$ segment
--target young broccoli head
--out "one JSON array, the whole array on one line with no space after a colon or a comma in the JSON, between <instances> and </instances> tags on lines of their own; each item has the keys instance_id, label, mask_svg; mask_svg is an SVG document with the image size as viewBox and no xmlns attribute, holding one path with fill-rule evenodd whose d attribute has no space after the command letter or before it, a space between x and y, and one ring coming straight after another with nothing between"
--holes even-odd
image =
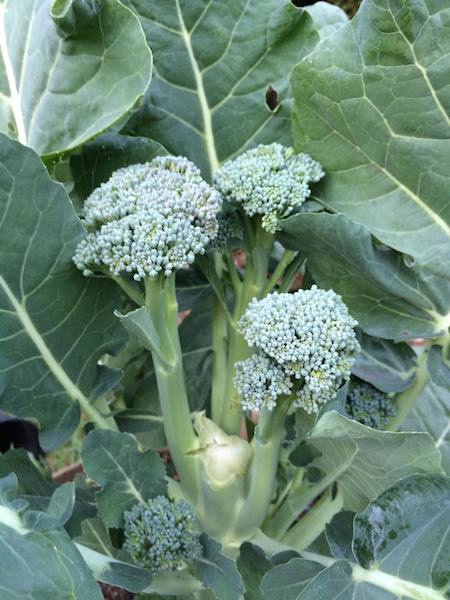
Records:
<instances>
[{"instance_id":1,"label":"young broccoli head","mask_svg":"<svg viewBox=\"0 0 450 600\"><path fill-rule=\"evenodd\" d=\"M262 408L273 409L279 396L289 394L293 385L290 376L276 362L265 356L257 354L236 364L236 373L234 381L237 390L241 398L241 403L244 410L261 410Z\"/></svg>"},{"instance_id":2,"label":"young broccoli head","mask_svg":"<svg viewBox=\"0 0 450 600\"><path fill-rule=\"evenodd\" d=\"M297 391L296 405L311 413L317 412L321 406L333 398L344 380L349 378L353 357L360 349L354 330L357 323L350 315L340 296L331 290L325 291L314 286L309 290L300 290L294 294L284 293L274 293L261 300L253 299L239 323L239 327L248 344L270 359L289 376L298 381L294 386ZM256 389L259 375L255 368L254 376L248 368L249 388Z\"/></svg>"},{"instance_id":3,"label":"young broccoli head","mask_svg":"<svg viewBox=\"0 0 450 600\"><path fill-rule=\"evenodd\" d=\"M302 205L310 193L309 183L318 181L323 177L324 173L320 165L306 154L294 154L294 150L275 143L268 145L260 145L225 163L216 175L214 182L225 198L232 204L240 206L248 216L261 215L263 228L272 233L277 231L280 219L287 216Z\"/></svg>"},{"instance_id":4,"label":"young broccoli head","mask_svg":"<svg viewBox=\"0 0 450 600\"><path fill-rule=\"evenodd\" d=\"M193 263L196 254L204 253L206 245L216 236L218 229L217 214L221 206L221 197L218 191L204 181L195 165L183 157L163 156L154 158L150 163L129 166L115 171L109 180L94 191L86 201L82 217L89 234L78 246L74 258L75 265L87 275L97 270L107 270L115 276L130 272L137 281L147 277L155 278L161 273L168 276L177 269L186 268Z\"/></svg>"},{"instance_id":5,"label":"young broccoli head","mask_svg":"<svg viewBox=\"0 0 450 600\"><path fill-rule=\"evenodd\" d=\"M352 378L349 388L346 404L347 414L354 419L364 425L377 429L383 429L387 426L389 419L397 414L397 410L394 395L383 392L366 382Z\"/></svg>"},{"instance_id":6,"label":"young broccoli head","mask_svg":"<svg viewBox=\"0 0 450 600\"><path fill-rule=\"evenodd\" d=\"M130 510L124 513L124 531L125 537L124 548L137 564L154 572L174 570L178 569L201 555L201 548L197 521L189 504L183 500L175 502L162 495L149 500L148 505L137 504Z\"/></svg>"}]
</instances>

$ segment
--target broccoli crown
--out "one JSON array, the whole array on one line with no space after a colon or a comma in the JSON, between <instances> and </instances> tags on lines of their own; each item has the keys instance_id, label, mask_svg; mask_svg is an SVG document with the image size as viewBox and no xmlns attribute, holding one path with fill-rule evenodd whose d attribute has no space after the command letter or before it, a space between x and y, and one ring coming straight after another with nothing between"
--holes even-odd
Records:
<instances>
[{"instance_id":1,"label":"broccoli crown","mask_svg":"<svg viewBox=\"0 0 450 600\"><path fill-rule=\"evenodd\" d=\"M96 270L107 270L116 276L124 272L131 273L137 281L147 277L155 278L161 272L168 276L175 270L188 267L195 259L195 254L204 253L206 245L216 236L218 229L217 214L221 206L221 195L202 179L198 168L184 157L160 156L148 163L129 166L115 171L109 180L94 191L86 201L82 216L85 225L89 232L86 238L78 245L74 258L75 265L87 275Z\"/></svg>"},{"instance_id":2,"label":"broccoli crown","mask_svg":"<svg viewBox=\"0 0 450 600\"><path fill-rule=\"evenodd\" d=\"M318 181L323 177L324 173L320 165L307 154L294 154L293 148L288 148L276 143L268 145L260 145L225 163L216 175L214 182L226 200L235 205L240 205L248 216L262 215L262 227L273 234L277 230L280 219L287 216L302 205L310 193L309 183Z\"/></svg>"},{"instance_id":3,"label":"broccoli crown","mask_svg":"<svg viewBox=\"0 0 450 600\"><path fill-rule=\"evenodd\" d=\"M242 405L245 410L260 410L263 408L273 409L279 396L289 394L292 387L291 377L275 362L267 357L259 354L254 354L250 358L236 363L236 373L234 381L237 390L241 398Z\"/></svg>"},{"instance_id":4,"label":"broccoli crown","mask_svg":"<svg viewBox=\"0 0 450 600\"><path fill-rule=\"evenodd\" d=\"M349 378L353 357L360 349L354 330L357 323L350 315L340 296L331 290L325 291L314 286L309 290L300 290L294 294L284 293L273 293L261 300L253 299L239 322L239 327L249 345L256 348L264 355L271 359L288 375L299 381L302 385L296 384L297 396L296 405L303 408L310 413L317 412L321 406L334 397L344 379Z\"/></svg>"},{"instance_id":5,"label":"broccoli crown","mask_svg":"<svg viewBox=\"0 0 450 600\"><path fill-rule=\"evenodd\" d=\"M137 504L130 510L124 513L124 528L125 538L124 547L136 563L154 572L180 569L186 563L201 555L198 526L195 516L189 504L183 500L175 502L165 496L160 495L150 500L147 505Z\"/></svg>"},{"instance_id":6,"label":"broccoli crown","mask_svg":"<svg viewBox=\"0 0 450 600\"><path fill-rule=\"evenodd\" d=\"M383 429L387 426L389 419L397 414L397 408L393 394L389 394L381 391L369 383L352 378L349 388L349 392L347 396L346 405L347 414L354 419L364 425L377 429Z\"/></svg>"}]
</instances>

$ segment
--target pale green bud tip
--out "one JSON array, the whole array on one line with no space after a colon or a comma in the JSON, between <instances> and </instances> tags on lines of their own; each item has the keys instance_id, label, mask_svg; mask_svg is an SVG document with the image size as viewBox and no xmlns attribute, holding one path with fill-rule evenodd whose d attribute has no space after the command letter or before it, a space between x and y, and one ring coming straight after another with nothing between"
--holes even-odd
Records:
<instances>
[{"instance_id":1,"label":"pale green bud tip","mask_svg":"<svg viewBox=\"0 0 450 600\"><path fill-rule=\"evenodd\" d=\"M333 398L345 379L349 378L354 356L360 349L354 330L357 323L350 315L340 296L331 290L321 290L314 286L309 290L300 290L293 294L286 293L280 294L274 293L261 300L253 299L239 323L239 327L249 345L258 349L259 353L269 359L291 379L297 392L296 405L311 413L318 412L321 406ZM261 388L261 384L250 379L248 394L256 394L257 387ZM283 381L279 376L278 381Z\"/></svg>"},{"instance_id":2,"label":"pale green bud tip","mask_svg":"<svg viewBox=\"0 0 450 600\"><path fill-rule=\"evenodd\" d=\"M148 501L148 505L136 504L131 510L124 512L124 531L125 537L124 548L137 564L154 572L177 570L201 555L202 550L199 540L199 532L197 520L189 504L183 500L175 502L165 496L158 496Z\"/></svg>"},{"instance_id":3,"label":"pale green bud tip","mask_svg":"<svg viewBox=\"0 0 450 600\"><path fill-rule=\"evenodd\" d=\"M194 424L199 440L199 448L196 453L202 462L209 484L214 488L220 488L229 485L235 478L245 474L252 455L251 447L247 441L237 436L227 434L211 420L207 418L203 412L195 414Z\"/></svg>"},{"instance_id":4,"label":"pale green bud tip","mask_svg":"<svg viewBox=\"0 0 450 600\"><path fill-rule=\"evenodd\" d=\"M221 206L221 197L218 191L203 180L197 167L184 157L162 156L154 159L149 163L133 165L115 171L109 180L94 191L85 203L82 219L89 232L86 238L79 243L74 258L75 265L86 275L99 270L108 270L115 276L130 272L137 281L147 277L153 278L162 273L167 276L178 269L187 268L194 262L196 255L204 253L206 247L216 235L218 231L217 215Z\"/></svg>"},{"instance_id":5,"label":"pale green bud tip","mask_svg":"<svg viewBox=\"0 0 450 600\"><path fill-rule=\"evenodd\" d=\"M265 356L256 354L248 359L236 363L236 373L234 381L237 390L241 398L242 406L244 410L260 410L264 408L271 410L275 407L277 399L282 395L286 395L290 393L293 384L289 375L274 361Z\"/></svg>"},{"instance_id":6,"label":"pale green bud tip","mask_svg":"<svg viewBox=\"0 0 450 600\"><path fill-rule=\"evenodd\" d=\"M318 181L325 175L319 163L306 154L294 154L293 148L287 148L277 143L267 145L260 145L225 163L217 173L214 182L225 198L232 204L240 206L248 216L261 215L263 228L274 234L279 226L279 221L301 207L310 194L310 184Z\"/></svg>"},{"instance_id":7,"label":"pale green bud tip","mask_svg":"<svg viewBox=\"0 0 450 600\"><path fill-rule=\"evenodd\" d=\"M352 378L346 402L346 406L347 414L357 421L367 426L378 429L383 429L388 425L389 419L397 414L397 407L395 401L394 395L383 392L366 382Z\"/></svg>"}]
</instances>

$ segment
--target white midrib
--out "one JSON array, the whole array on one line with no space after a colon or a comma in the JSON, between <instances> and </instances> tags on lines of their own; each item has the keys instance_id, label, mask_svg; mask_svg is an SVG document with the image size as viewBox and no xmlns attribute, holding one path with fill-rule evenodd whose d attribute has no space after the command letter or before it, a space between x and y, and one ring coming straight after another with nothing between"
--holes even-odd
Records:
<instances>
[{"instance_id":1,"label":"white midrib","mask_svg":"<svg viewBox=\"0 0 450 600\"><path fill-rule=\"evenodd\" d=\"M47 366L55 378L74 401L78 401L83 411L99 425L104 428L110 428L108 422L93 408L88 399L74 383L69 377L60 364L55 358L29 316L24 306L20 303L3 277L0 274L0 288L4 291L25 331L35 345Z\"/></svg>"},{"instance_id":2,"label":"white midrib","mask_svg":"<svg viewBox=\"0 0 450 600\"><path fill-rule=\"evenodd\" d=\"M6 35L5 24L5 18L6 5L0 3L0 49L5 67L5 70L10 91L10 104L17 129L18 141L25 145L27 144L27 138L22 111L20 98L13 68L9 54Z\"/></svg>"},{"instance_id":3,"label":"white midrib","mask_svg":"<svg viewBox=\"0 0 450 600\"><path fill-rule=\"evenodd\" d=\"M184 41L190 61L196 83L200 105L203 117L205 142L212 175L216 172L219 167L219 161L217 155L212 124L212 114L207 99L203 82L203 78L193 51L190 35L186 28L179 3L179 0L175 0L179 22L180 23L181 35Z\"/></svg>"},{"instance_id":4,"label":"white midrib","mask_svg":"<svg viewBox=\"0 0 450 600\"><path fill-rule=\"evenodd\" d=\"M365 569L354 563L346 562L351 567L353 580L357 583L369 583L390 592L399 597L409 598L412 600L445 600L444 594L438 591L422 585L414 583L376 569ZM302 559L303 558L317 562L325 567L330 567L339 560L311 552L301 552Z\"/></svg>"}]
</instances>

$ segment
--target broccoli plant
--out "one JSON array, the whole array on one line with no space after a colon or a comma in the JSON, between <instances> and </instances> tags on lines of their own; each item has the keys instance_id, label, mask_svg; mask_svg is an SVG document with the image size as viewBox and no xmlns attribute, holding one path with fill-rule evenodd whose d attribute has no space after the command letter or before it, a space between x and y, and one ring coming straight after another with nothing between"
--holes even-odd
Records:
<instances>
[{"instance_id":1,"label":"broccoli plant","mask_svg":"<svg viewBox=\"0 0 450 600\"><path fill-rule=\"evenodd\" d=\"M450 223L447 204L450 107L446 91L449 69L446 24L450 15L450 0L364 0L351 22L342 9L322 1L304 9L289 0L241 1L167 1L8 0L0 5L0 82L0 410L37 428L42 456L10 447L0 457L0 598L100 600L100 583L123 588L140 600L168 597L190 600L255 600L328 598L442 600L450 597L450 420ZM48 471L67 444L78 455L75 480L64 483Z\"/></svg>"}]
</instances>

